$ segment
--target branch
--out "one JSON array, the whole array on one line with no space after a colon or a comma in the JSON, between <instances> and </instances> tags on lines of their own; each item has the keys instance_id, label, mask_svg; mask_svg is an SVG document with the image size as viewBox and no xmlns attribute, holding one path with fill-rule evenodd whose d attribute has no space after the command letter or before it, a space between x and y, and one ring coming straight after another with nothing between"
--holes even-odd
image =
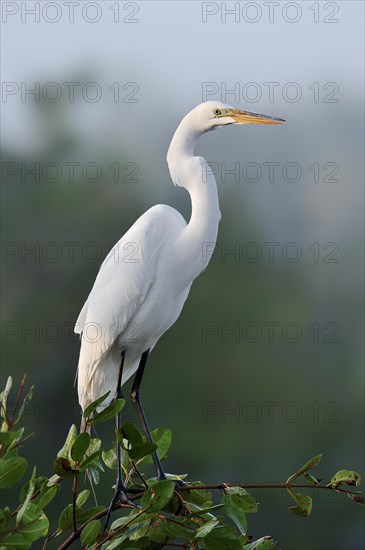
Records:
<instances>
[{"instance_id":1,"label":"branch","mask_svg":"<svg viewBox=\"0 0 365 550\"><path fill-rule=\"evenodd\" d=\"M73 500L72 504L73 522L73 531L74 533L77 529L76 512L77 487L77 476L76 476L73 481Z\"/></svg>"},{"instance_id":2,"label":"branch","mask_svg":"<svg viewBox=\"0 0 365 550\"><path fill-rule=\"evenodd\" d=\"M188 485L179 487L179 491L200 490L223 490L228 487L240 487L246 489L270 489L268 488L279 489L304 488L309 489L325 489L333 491L340 492L351 495L357 495L361 494L360 492L347 490L348 489L335 488L326 485L294 484L287 483L279 484L272 483L260 484L248 484L226 483L222 483L220 484L196 485ZM71 546L80 536L82 531L89 522L104 517L107 513L108 509L106 508L99 512L85 522L69 536L59 548L58 550L65 550ZM117 504L113 511L120 508L133 508L129 505L123 504ZM172 520L172 518L163 517L166 519ZM183 548L188 548L185 546L180 546ZM109 539L106 539L101 542L104 542Z\"/></svg>"},{"instance_id":3,"label":"branch","mask_svg":"<svg viewBox=\"0 0 365 550\"><path fill-rule=\"evenodd\" d=\"M68 537L64 543L59 546L58 550L64 550L68 548L74 542L79 539L82 531L88 523L94 520L99 519L105 516L108 512L108 508L106 508L99 512L85 522ZM126 504L119 504L115 506L113 510L120 508L126 508L135 509L131 506Z\"/></svg>"},{"instance_id":4,"label":"branch","mask_svg":"<svg viewBox=\"0 0 365 550\"><path fill-rule=\"evenodd\" d=\"M273 483L261 484L251 484L224 483L220 484L196 485L188 485L179 487L179 491L200 490L223 490L227 487L239 487L245 489L270 489L268 488L279 489L304 488L309 489L325 489L333 491L339 492L350 495L361 495L361 491L353 491L337 487L335 488L329 485L313 484L293 484L289 483L277 484Z\"/></svg>"}]
</instances>

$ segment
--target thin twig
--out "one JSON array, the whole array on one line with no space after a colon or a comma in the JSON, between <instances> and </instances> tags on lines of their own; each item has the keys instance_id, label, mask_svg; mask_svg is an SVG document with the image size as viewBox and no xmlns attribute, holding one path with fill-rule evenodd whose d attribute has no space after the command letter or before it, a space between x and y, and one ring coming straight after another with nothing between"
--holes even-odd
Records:
<instances>
[{"instance_id":1,"label":"thin twig","mask_svg":"<svg viewBox=\"0 0 365 550\"><path fill-rule=\"evenodd\" d=\"M104 509L96 514L91 518L86 521L73 533L65 540L63 544L59 546L58 550L64 550L68 548L74 542L80 537L82 531L87 524L94 520L99 519L105 516L108 512L108 508ZM118 504L114 509L121 508L136 509L129 505L125 504Z\"/></svg>"},{"instance_id":2,"label":"thin twig","mask_svg":"<svg viewBox=\"0 0 365 550\"><path fill-rule=\"evenodd\" d=\"M137 465L135 461L133 460L131 460L133 468L136 473L140 479L144 486L146 491L148 489L148 485L146 481L139 470Z\"/></svg>"},{"instance_id":3,"label":"thin twig","mask_svg":"<svg viewBox=\"0 0 365 550\"><path fill-rule=\"evenodd\" d=\"M12 449L18 447L19 447L24 444L27 440L36 435L36 432L31 432L30 434L26 436L21 440L15 444L12 448Z\"/></svg>"},{"instance_id":4,"label":"thin twig","mask_svg":"<svg viewBox=\"0 0 365 550\"><path fill-rule=\"evenodd\" d=\"M76 532L77 528L76 515L76 509L77 489L77 476L75 476L73 482L73 504L72 502L73 510L73 532Z\"/></svg>"},{"instance_id":5,"label":"thin twig","mask_svg":"<svg viewBox=\"0 0 365 550\"><path fill-rule=\"evenodd\" d=\"M115 530L113 533L109 534L99 542L97 543L96 548L97 548L110 539L115 536L116 536L122 531L131 523L141 515L145 513L152 505L153 504L149 504L146 508L142 509L134 516L127 522L120 527L120 528Z\"/></svg>"},{"instance_id":6,"label":"thin twig","mask_svg":"<svg viewBox=\"0 0 365 550\"><path fill-rule=\"evenodd\" d=\"M190 530L197 531L197 528L183 524L183 523L176 520L175 519L165 515L161 514L160 514L157 516L161 519L166 519L164 520L172 522L180 526L182 526L185 528L192 529Z\"/></svg>"},{"instance_id":7,"label":"thin twig","mask_svg":"<svg viewBox=\"0 0 365 550\"><path fill-rule=\"evenodd\" d=\"M38 488L33 494L30 502L33 502L36 498L41 492L41 488ZM23 503L20 503L16 509L11 513L11 517L14 517L20 509L22 507ZM60 478L57 482L57 484L61 483L65 478Z\"/></svg>"},{"instance_id":8,"label":"thin twig","mask_svg":"<svg viewBox=\"0 0 365 550\"><path fill-rule=\"evenodd\" d=\"M224 487L228 488L231 487L238 487L246 489L267 489L271 488L278 489L303 488L310 489L325 489L340 492L347 494L357 495L362 493L359 491L353 491L345 489L338 487L335 488L329 485L323 485L317 484L313 485L307 484L293 484L289 483L277 484L247 484L227 483L222 484L194 485L188 485L179 487L179 491L188 490L224 490Z\"/></svg>"}]
</instances>

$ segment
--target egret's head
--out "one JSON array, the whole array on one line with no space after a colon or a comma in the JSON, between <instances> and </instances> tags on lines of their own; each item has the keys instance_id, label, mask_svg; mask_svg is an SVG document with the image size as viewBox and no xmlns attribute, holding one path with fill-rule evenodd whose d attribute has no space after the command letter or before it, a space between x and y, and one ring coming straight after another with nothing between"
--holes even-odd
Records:
<instances>
[{"instance_id":1,"label":"egret's head","mask_svg":"<svg viewBox=\"0 0 365 550\"><path fill-rule=\"evenodd\" d=\"M231 124L282 124L285 120L255 113L240 110L218 101L208 101L199 105L187 114L181 122L176 131L171 142L167 155L167 161L172 179L175 185L184 187L188 189L191 185L189 178L191 178L191 174L188 169L184 171L183 167L186 157L194 158L194 149L198 138L206 132Z\"/></svg>"},{"instance_id":2,"label":"egret's head","mask_svg":"<svg viewBox=\"0 0 365 550\"><path fill-rule=\"evenodd\" d=\"M208 101L197 106L190 114L194 116L197 125L202 132L212 130L230 124L280 124L286 121L280 118L276 118L265 115L245 111L234 108L224 103L216 101Z\"/></svg>"}]
</instances>

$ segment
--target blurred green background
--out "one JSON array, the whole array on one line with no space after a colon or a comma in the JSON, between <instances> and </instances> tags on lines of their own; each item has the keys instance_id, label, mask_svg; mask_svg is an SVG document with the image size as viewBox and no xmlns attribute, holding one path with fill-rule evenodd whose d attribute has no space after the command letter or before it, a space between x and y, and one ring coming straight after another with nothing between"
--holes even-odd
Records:
<instances>
[{"instance_id":1,"label":"blurred green background","mask_svg":"<svg viewBox=\"0 0 365 550\"><path fill-rule=\"evenodd\" d=\"M144 404L152 427L171 427L173 443L165 469L209 482L281 482L313 455L325 453L318 473L325 481L340 467L363 471L363 163L362 48L362 2L336 2L338 23L324 23L329 14L319 2L317 24L307 2L298 2L302 15L294 25L281 16L286 3L281 3L271 24L263 5L261 18L252 25L239 16L223 18L221 4L211 3L219 10L203 24L201 3L138 2L134 25L123 20L130 11L121 11L119 24L113 22L112 2L98 2L102 17L92 25L76 11L74 23L69 23L61 3L62 18L54 25L41 16L38 25L29 17L22 24L19 12L3 23L3 81L20 86L3 100L2 259L2 386L10 373L17 383L24 371L37 390L26 415L27 427L38 434L25 450L31 464L40 464L39 474L51 475L51 462L64 440L70 424L80 419L74 380L80 345L72 329L106 253L144 210L161 201L175 207L189 219L190 208L187 193L172 186L165 160L168 144L181 118L202 99L222 99L233 105L287 119L284 127L233 127L204 136L196 149L215 168L222 215L217 247L206 272L195 282L178 322L163 337L151 355L143 386ZM316 495L313 515L306 521L290 514L285 492L257 492L261 511L248 519L252 535L271 534L286 550L359 550L363 547L362 510L344 498L324 494ZM58 102L21 95L21 83L30 88L55 81L63 93ZM103 90L99 102L88 101L78 92L93 81ZM70 103L65 82L77 82L75 101ZM249 92L262 91L258 101L248 101L246 83L255 83ZM302 171L298 180L283 168L289 162ZM213 82L214 94L202 98L203 83ZM293 102L284 91L301 90L301 98ZM278 82L271 100L264 82ZM267 163L279 163L270 182ZM111 495L112 473L109 483L99 489ZM130 404L125 410L125 418L135 418ZM115 82L119 82L120 100L115 102ZM40 165L39 177L26 171ZM241 96L220 93L237 88ZM325 101L329 93L336 90L334 102ZM257 165L263 174L254 182ZM71 163L74 167L75 178L69 177ZM268 243L276 243L271 257ZM105 437L112 438L112 425Z\"/></svg>"}]
</instances>

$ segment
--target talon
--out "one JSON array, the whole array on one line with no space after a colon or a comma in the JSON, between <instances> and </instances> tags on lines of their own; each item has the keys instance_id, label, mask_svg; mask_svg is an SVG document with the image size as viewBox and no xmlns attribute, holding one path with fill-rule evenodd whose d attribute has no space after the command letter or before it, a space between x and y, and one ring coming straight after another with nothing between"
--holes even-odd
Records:
<instances>
[{"instance_id":1,"label":"talon","mask_svg":"<svg viewBox=\"0 0 365 550\"><path fill-rule=\"evenodd\" d=\"M178 492L181 487L186 487L186 483L185 483L181 480L172 480L175 486L175 488Z\"/></svg>"},{"instance_id":2,"label":"talon","mask_svg":"<svg viewBox=\"0 0 365 550\"><path fill-rule=\"evenodd\" d=\"M126 493L130 491L122 484L118 484L113 488L115 488L115 492L111 502L108 509L106 520L104 526L103 533L105 533L107 529L110 519L111 513L114 509L117 504L118 503L128 504L134 508L140 508L128 498Z\"/></svg>"},{"instance_id":3,"label":"talon","mask_svg":"<svg viewBox=\"0 0 365 550\"><path fill-rule=\"evenodd\" d=\"M185 503L180 493L180 488L185 486L186 488L187 484L181 480L172 480L175 486L174 492L175 491L177 495L179 500L179 504L176 513L176 515L185 515L189 513L189 511L185 504Z\"/></svg>"}]
</instances>

